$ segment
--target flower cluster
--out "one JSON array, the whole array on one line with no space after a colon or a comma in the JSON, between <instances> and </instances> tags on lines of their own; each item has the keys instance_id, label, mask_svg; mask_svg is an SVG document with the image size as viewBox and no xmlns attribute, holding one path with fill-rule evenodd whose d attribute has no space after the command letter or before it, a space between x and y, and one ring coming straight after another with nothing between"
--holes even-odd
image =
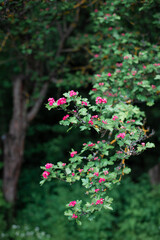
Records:
<instances>
[{"instance_id":1,"label":"flower cluster","mask_svg":"<svg viewBox=\"0 0 160 240\"><path fill-rule=\"evenodd\" d=\"M107 103L107 99L105 98L97 97L96 100L96 104Z\"/></svg>"},{"instance_id":2,"label":"flower cluster","mask_svg":"<svg viewBox=\"0 0 160 240\"><path fill-rule=\"evenodd\" d=\"M52 106L55 101L54 98L49 98L48 101L50 106Z\"/></svg>"},{"instance_id":3,"label":"flower cluster","mask_svg":"<svg viewBox=\"0 0 160 240\"><path fill-rule=\"evenodd\" d=\"M63 97L63 98L58 99L57 103L58 107L60 105L66 104L66 98Z\"/></svg>"},{"instance_id":4,"label":"flower cluster","mask_svg":"<svg viewBox=\"0 0 160 240\"><path fill-rule=\"evenodd\" d=\"M70 153L70 156L73 157L77 154L77 151L74 151Z\"/></svg>"},{"instance_id":5,"label":"flower cluster","mask_svg":"<svg viewBox=\"0 0 160 240\"><path fill-rule=\"evenodd\" d=\"M126 134L125 133L121 133L117 135L117 138L124 138Z\"/></svg>"}]
</instances>

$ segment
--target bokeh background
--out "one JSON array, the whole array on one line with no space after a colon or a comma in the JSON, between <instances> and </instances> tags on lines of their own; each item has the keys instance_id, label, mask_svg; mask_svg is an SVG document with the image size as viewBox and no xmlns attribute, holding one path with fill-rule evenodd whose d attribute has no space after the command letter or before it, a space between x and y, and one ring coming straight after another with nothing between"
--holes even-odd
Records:
<instances>
[{"instance_id":1,"label":"bokeh background","mask_svg":"<svg viewBox=\"0 0 160 240\"><path fill-rule=\"evenodd\" d=\"M92 86L93 76L99 68L108 68L114 61L114 57L120 55L127 49L134 49L134 53L141 50L141 44L144 40L144 49L146 41L153 47L160 43L160 4L159 0L138 1L128 0L103 1L41 0L28 1L0 0L0 65L1 69L0 78L0 133L1 137L0 144L0 239L31 240L45 239L50 240L70 240L74 239L89 240L160 240L160 123L160 103L158 99L153 107L147 107L142 103L138 103L140 107L146 114L146 124L156 132L150 141L155 142L155 148L148 150L139 156L133 157L126 163L132 170L130 176L125 176L120 185L115 187L109 194L114 198L113 211L104 211L96 214L92 221L84 220L82 226L78 226L73 222L69 222L67 218L63 215L66 203L71 200L85 198L80 183L71 185L55 180L40 187L39 183L41 179L42 172L40 167L48 162L55 163L59 161L66 162L68 157L68 151L72 148L79 150L82 143L91 137L88 133L80 133L78 129L67 132L65 128L59 125L58 121L62 119L63 113L59 111L49 111L44 107L49 97L57 99L62 96L63 92L74 89L79 91L83 96L87 96ZM101 30L96 28L96 13L103 10L103 6L110 6L107 15L115 12L121 16L120 30L125 32L126 36L122 46L122 40L115 30L113 35L109 32L115 27L114 23ZM94 47L95 41L106 41L106 47L107 57L97 63L91 60L96 57ZM118 52L107 52L110 48L108 43L115 44ZM131 40L126 33L132 31L133 33Z\"/></svg>"}]
</instances>

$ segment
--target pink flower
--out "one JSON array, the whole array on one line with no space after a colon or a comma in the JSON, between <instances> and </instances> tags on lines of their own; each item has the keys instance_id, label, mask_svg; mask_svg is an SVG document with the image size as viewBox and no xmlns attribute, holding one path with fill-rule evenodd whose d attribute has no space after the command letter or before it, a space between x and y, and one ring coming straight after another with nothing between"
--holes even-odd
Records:
<instances>
[{"instance_id":1,"label":"pink flower","mask_svg":"<svg viewBox=\"0 0 160 240\"><path fill-rule=\"evenodd\" d=\"M98 158L99 157L95 157L94 160L97 160Z\"/></svg>"},{"instance_id":2,"label":"pink flower","mask_svg":"<svg viewBox=\"0 0 160 240\"><path fill-rule=\"evenodd\" d=\"M88 145L85 143L83 143L83 146Z\"/></svg>"},{"instance_id":3,"label":"pink flower","mask_svg":"<svg viewBox=\"0 0 160 240\"><path fill-rule=\"evenodd\" d=\"M142 80L141 82L138 82L137 85L139 85L143 84Z\"/></svg>"},{"instance_id":4,"label":"pink flower","mask_svg":"<svg viewBox=\"0 0 160 240\"><path fill-rule=\"evenodd\" d=\"M144 64L143 68L146 69L146 66Z\"/></svg>"},{"instance_id":5,"label":"pink flower","mask_svg":"<svg viewBox=\"0 0 160 240\"><path fill-rule=\"evenodd\" d=\"M50 106L52 106L55 101L54 98L49 98L48 101Z\"/></svg>"},{"instance_id":6,"label":"pink flower","mask_svg":"<svg viewBox=\"0 0 160 240\"><path fill-rule=\"evenodd\" d=\"M98 9L95 9L94 12L98 12Z\"/></svg>"},{"instance_id":7,"label":"pink flower","mask_svg":"<svg viewBox=\"0 0 160 240\"><path fill-rule=\"evenodd\" d=\"M64 98L60 98L57 102L57 104L58 106L66 103L66 98L62 97Z\"/></svg>"},{"instance_id":8,"label":"pink flower","mask_svg":"<svg viewBox=\"0 0 160 240\"><path fill-rule=\"evenodd\" d=\"M66 166L66 163L62 163L62 166Z\"/></svg>"},{"instance_id":9,"label":"pink flower","mask_svg":"<svg viewBox=\"0 0 160 240\"><path fill-rule=\"evenodd\" d=\"M104 199L102 197L101 199L96 201L96 205L101 204L103 204Z\"/></svg>"},{"instance_id":10,"label":"pink flower","mask_svg":"<svg viewBox=\"0 0 160 240\"><path fill-rule=\"evenodd\" d=\"M83 101L82 100L82 105L88 106L86 105L88 105L87 102Z\"/></svg>"},{"instance_id":11,"label":"pink flower","mask_svg":"<svg viewBox=\"0 0 160 240\"><path fill-rule=\"evenodd\" d=\"M118 116L115 115L115 117L114 115L112 119L115 121L117 118L118 120Z\"/></svg>"},{"instance_id":12,"label":"pink flower","mask_svg":"<svg viewBox=\"0 0 160 240\"><path fill-rule=\"evenodd\" d=\"M99 54L95 54L94 57L97 58L99 57Z\"/></svg>"},{"instance_id":13,"label":"pink flower","mask_svg":"<svg viewBox=\"0 0 160 240\"><path fill-rule=\"evenodd\" d=\"M74 157L75 154L76 156L77 152L78 151L74 151L69 154L71 155L69 156Z\"/></svg>"},{"instance_id":14,"label":"pink flower","mask_svg":"<svg viewBox=\"0 0 160 240\"><path fill-rule=\"evenodd\" d=\"M93 115L91 118L91 119L98 118L98 115Z\"/></svg>"},{"instance_id":15,"label":"pink flower","mask_svg":"<svg viewBox=\"0 0 160 240\"><path fill-rule=\"evenodd\" d=\"M110 31L114 28L111 27L109 27L108 30Z\"/></svg>"},{"instance_id":16,"label":"pink flower","mask_svg":"<svg viewBox=\"0 0 160 240\"><path fill-rule=\"evenodd\" d=\"M98 77L101 77L101 75L99 74L95 75Z\"/></svg>"},{"instance_id":17,"label":"pink flower","mask_svg":"<svg viewBox=\"0 0 160 240\"><path fill-rule=\"evenodd\" d=\"M113 75L110 73L108 73L107 76L109 76L109 77Z\"/></svg>"},{"instance_id":18,"label":"pink flower","mask_svg":"<svg viewBox=\"0 0 160 240\"><path fill-rule=\"evenodd\" d=\"M122 63L116 63L117 68L118 67L120 67L124 64Z\"/></svg>"},{"instance_id":19,"label":"pink flower","mask_svg":"<svg viewBox=\"0 0 160 240\"><path fill-rule=\"evenodd\" d=\"M92 125L93 125L93 121L91 120L89 120L88 123Z\"/></svg>"},{"instance_id":20,"label":"pink flower","mask_svg":"<svg viewBox=\"0 0 160 240\"><path fill-rule=\"evenodd\" d=\"M105 178L100 178L99 183L106 181L105 180Z\"/></svg>"},{"instance_id":21,"label":"pink flower","mask_svg":"<svg viewBox=\"0 0 160 240\"><path fill-rule=\"evenodd\" d=\"M73 213L72 218L75 218L75 220L78 216L74 214Z\"/></svg>"},{"instance_id":22,"label":"pink flower","mask_svg":"<svg viewBox=\"0 0 160 240\"><path fill-rule=\"evenodd\" d=\"M125 33L120 34L123 36L125 36Z\"/></svg>"},{"instance_id":23,"label":"pink flower","mask_svg":"<svg viewBox=\"0 0 160 240\"><path fill-rule=\"evenodd\" d=\"M127 59L129 58L129 56L125 56L122 58Z\"/></svg>"},{"instance_id":24,"label":"pink flower","mask_svg":"<svg viewBox=\"0 0 160 240\"><path fill-rule=\"evenodd\" d=\"M107 124L107 121L102 120L102 123Z\"/></svg>"},{"instance_id":25,"label":"pink flower","mask_svg":"<svg viewBox=\"0 0 160 240\"><path fill-rule=\"evenodd\" d=\"M69 94L70 96L71 97L77 95L77 92L74 92L72 89Z\"/></svg>"},{"instance_id":26,"label":"pink flower","mask_svg":"<svg viewBox=\"0 0 160 240\"><path fill-rule=\"evenodd\" d=\"M151 85L152 89L155 89L157 87L155 85Z\"/></svg>"},{"instance_id":27,"label":"pink flower","mask_svg":"<svg viewBox=\"0 0 160 240\"><path fill-rule=\"evenodd\" d=\"M103 140L101 141L104 143L107 141Z\"/></svg>"},{"instance_id":28,"label":"pink flower","mask_svg":"<svg viewBox=\"0 0 160 240\"><path fill-rule=\"evenodd\" d=\"M138 71L132 71L132 75L135 76L137 72Z\"/></svg>"},{"instance_id":29,"label":"pink flower","mask_svg":"<svg viewBox=\"0 0 160 240\"><path fill-rule=\"evenodd\" d=\"M104 171L104 174L107 175L109 173L106 169L106 171Z\"/></svg>"},{"instance_id":30,"label":"pink flower","mask_svg":"<svg viewBox=\"0 0 160 240\"><path fill-rule=\"evenodd\" d=\"M42 175L46 180L50 174L50 172L46 171L44 171Z\"/></svg>"},{"instance_id":31,"label":"pink flower","mask_svg":"<svg viewBox=\"0 0 160 240\"><path fill-rule=\"evenodd\" d=\"M97 88L93 88L92 91L97 91Z\"/></svg>"},{"instance_id":32,"label":"pink flower","mask_svg":"<svg viewBox=\"0 0 160 240\"><path fill-rule=\"evenodd\" d=\"M126 134L125 133L121 133L117 135L117 138L124 138Z\"/></svg>"},{"instance_id":33,"label":"pink flower","mask_svg":"<svg viewBox=\"0 0 160 240\"><path fill-rule=\"evenodd\" d=\"M104 85L103 81L102 83L99 83L99 86L103 86Z\"/></svg>"},{"instance_id":34,"label":"pink flower","mask_svg":"<svg viewBox=\"0 0 160 240\"><path fill-rule=\"evenodd\" d=\"M73 206L73 208L76 204L76 201L71 201L69 204L69 206Z\"/></svg>"},{"instance_id":35,"label":"pink flower","mask_svg":"<svg viewBox=\"0 0 160 240\"><path fill-rule=\"evenodd\" d=\"M64 119L62 120L65 120L70 117L69 116L68 114L62 118Z\"/></svg>"},{"instance_id":36,"label":"pink flower","mask_svg":"<svg viewBox=\"0 0 160 240\"><path fill-rule=\"evenodd\" d=\"M95 192L97 192L101 189L95 189Z\"/></svg>"},{"instance_id":37,"label":"pink flower","mask_svg":"<svg viewBox=\"0 0 160 240\"><path fill-rule=\"evenodd\" d=\"M97 144L101 143L99 142L101 141L97 141Z\"/></svg>"},{"instance_id":38,"label":"pink flower","mask_svg":"<svg viewBox=\"0 0 160 240\"><path fill-rule=\"evenodd\" d=\"M145 145L144 141L143 143L140 144L144 147Z\"/></svg>"},{"instance_id":39,"label":"pink flower","mask_svg":"<svg viewBox=\"0 0 160 240\"><path fill-rule=\"evenodd\" d=\"M72 173L72 176L75 176L75 173Z\"/></svg>"},{"instance_id":40,"label":"pink flower","mask_svg":"<svg viewBox=\"0 0 160 240\"><path fill-rule=\"evenodd\" d=\"M96 145L92 143L87 145L91 147L93 146Z\"/></svg>"},{"instance_id":41,"label":"pink flower","mask_svg":"<svg viewBox=\"0 0 160 240\"><path fill-rule=\"evenodd\" d=\"M54 165L51 163L47 163L45 166L46 169L48 169L52 167Z\"/></svg>"},{"instance_id":42,"label":"pink flower","mask_svg":"<svg viewBox=\"0 0 160 240\"><path fill-rule=\"evenodd\" d=\"M100 175L98 174L100 173L96 172L93 174L98 177Z\"/></svg>"},{"instance_id":43,"label":"pink flower","mask_svg":"<svg viewBox=\"0 0 160 240\"><path fill-rule=\"evenodd\" d=\"M93 171L95 169L91 168L87 171Z\"/></svg>"},{"instance_id":44,"label":"pink flower","mask_svg":"<svg viewBox=\"0 0 160 240\"><path fill-rule=\"evenodd\" d=\"M84 169L81 169L77 170L81 173L83 170Z\"/></svg>"},{"instance_id":45,"label":"pink flower","mask_svg":"<svg viewBox=\"0 0 160 240\"><path fill-rule=\"evenodd\" d=\"M106 98L102 99L101 97L97 97L96 100L96 104L107 103L107 102Z\"/></svg>"}]
</instances>

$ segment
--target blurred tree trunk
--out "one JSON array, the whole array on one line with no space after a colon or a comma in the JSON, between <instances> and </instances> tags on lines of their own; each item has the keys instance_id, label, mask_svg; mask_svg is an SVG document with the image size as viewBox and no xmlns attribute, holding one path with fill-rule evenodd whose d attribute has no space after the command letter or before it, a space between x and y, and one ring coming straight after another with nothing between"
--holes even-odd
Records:
<instances>
[{"instance_id":1,"label":"blurred tree trunk","mask_svg":"<svg viewBox=\"0 0 160 240\"><path fill-rule=\"evenodd\" d=\"M25 98L23 94L23 81L24 77L22 75L16 77L13 82L13 109L12 118L9 126L9 130L4 140L4 167L3 184L3 188L5 199L9 202L14 202L16 195L17 184L20 172L22 161L24 148L24 144L26 132L27 125L26 116L26 109Z\"/></svg>"},{"instance_id":2,"label":"blurred tree trunk","mask_svg":"<svg viewBox=\"0 0 160 240\"><path fill-rule=\"evenodd\" d=\"M40 107L48 87L48 83L44 84L39 94L39 98L35 102L35 104L29 112L27 112L27 109L25 93L25 79L23 75L18 75L13 81L13 109L12 118L9 126L9 130L4 139L4 161L3 184L3 188L4 196L7 202L14 203L16 197L17 185L20 173L23 160L24 146L27 128L29 123L33 120L37 113Z\"/></svg>"},{"instance_id":3,"label":"blurred tree trunk","mask_svg":"<svg viewBox=\"0 0 160 240\"><path fill-rule=\"evenodd\" d=\"M154 166L154 167L149 170L149 174L151 183L154 184L160 184L160 163Z\"/></svg>"}]
</instances>

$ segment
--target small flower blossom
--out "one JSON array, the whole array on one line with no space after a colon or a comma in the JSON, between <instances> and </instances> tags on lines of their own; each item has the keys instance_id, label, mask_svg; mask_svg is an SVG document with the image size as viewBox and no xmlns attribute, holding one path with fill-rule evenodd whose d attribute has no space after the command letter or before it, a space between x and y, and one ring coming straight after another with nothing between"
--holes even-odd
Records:
<instances>
[{"instance_id":1,"label":"small flower blossom","mask_svg":"<svg viewBox=\"0 0 160 240\"><path fill-rule=\"evenodd\" d=\"M66 163L62 163L62 166L66 166Z\"/></svg>"},{"instance_id":2,"label":"small flower blossom","mask_svg":"<svg viewBox=\"0 0 160 240\"><path fill-rule=\"evenodd\" d=\"M50 172L46 171L44 171L42 175L46 180L50 174Z\"/></svg>"},{"instance_id":3,"label":"small flower blossom","mask_svg":"<svg viewBox=\"0 0 160 240\"><path fill-rule=\"evenodd\" d=\"M98 118L98 115L93 115L91 118L91 119Z\"/></svg>"},{"instance_id":4,"label":"small flower blossom","mask_svg":"<svg viewBox=\"0 0 160 240\"><path fill-rule=\"evenodd\" d=\"M101 99L103 98L100 97L97 97L96 100L96 104L107 103L107 102L106 98Z\"/></svg>"},{"instance_id":5,"label":"small flower blossom","mask_svg":"<svg viewBox=\"0 0 160 240\"><path fill-rule=\"evenodd\" d=\"M93 146L96 145L92 143L87 145L91 147Z\"/></svg>"},{"instance_id":6,"label":"small flower blossom","mask_svg":"<svg viewBox=\"0 0 160 240\"><path fill-rule=\"evenodd\" d=\"M114 115L112 119L115 121L117 118L118 120L118 116L115 115L115 117Z\"/></svg>"},{"instance_id":7,"label":"small flower blossom","mask_svg":"<svg viewBox=\"0 0 160 240\"><path fill-rule=\"evenodd\" d=\"M50 106L52 106L55 101L54 98L49 98L48 101Z\"/></svg>"},{"instance_id":8,"label":"small flower blossom","mask_svg":"<svg viewBox=\"0 0 160 240\"><path fill-rule=\"evenodd\" d=\"M123 58L125 59L129 59L129 56L124 56Z\"/></svg>"},{"instance_id":9,"label":"small flower blossom","mask_svg":"<svg viewBox=\"0 0 160 240\"><path fill-rule=\"evenodd\" d=\"M84 169L81 169L77 170L81 173L83 170Z\"/></svg>"},{"instance_id":10,"label":"small flower blossom","mask_svg":"<svg viewBox=\"0 0 160 240\"><path fill-rule=\"evenodd\" d=\"M146 69L146 67L147 66L143 65L143 68Z\"/></svg>"},{"instance_id":11,"label":"small flower blossom","mask_svg":"<svg viewBox=\"0 0 160 240\"><path fill-rule=\"evenodd\" d=\"M126 134L125 133L121 133L117 135L117 138L124 138Z\"/></svg>"},{"instance_id":12,"label":"small flower blossom","mask_svg":"<svg viewBox=\"0 0 160 240\"><path fill-rule=\"evenodd\" d=\"M78 216L74 214L73 213L72 218L75 218L75 220Z\"/></svg>"},{"instance_id":13,"label":"small flower blossom","mask_svg":"<svg viewBox=\"0 0 160 240\"><path fill-rule=\"evenodd\" d=\"M95 169L91 168L87 171L93 171Z\"/></svg>"},{"instance_id":14,"label":"small flower blossom","mask_svg":"<svg viewBox=\"0 0 160 240\"><path fill-rule=\"evenodd\" d=\"M95 76L100 77L101 77L101 74L98 74Z\"/></svg>"},{"instance_id":15,"label":"small flower blossom","mask_svg":"<svg viewBox=\"0 0 160 240\"><path fill-rule=\"evenodd\" d=\"M97 91L97 88L93 88L92 91Z\"/></svg>"},{"instance_id":16,"label":"small flower blossom","mask_svg":"<svg viewBox=\"0 0 160 240\"><path fill-rule=\"evenodd\" d=\"M96 201L96 205L101 204L103 204L104 199L102 198Z\"/></svg>"},{"instance_id":17,"label":"small flower blossom","mask_svg":"<svg viewBox=\"0 0 160 240\"><path fill-rule=\"evenodd\" d=\"M73 206L73 208L76 204L76 201L71 201L69 204L69 206Z\"/></svg>"},{"instance_id":18,"label":"small flower blossom","mask_svg":"<svg viewBox=\"0 0 160 240\"><path fill-rule=\"evenodd\" d=\"M75 154L76 156L77 152L78 151L74 151L69 154L71 155L69 156L74 157Z\"/></svg>"},{"instance_id":19,"label":"small flower blossom","mask_svg":"<svg viewBox=\"0 0 160 240\"><path fill-rule=\"evenodd\" d=\"M138 71L132 71L132 75L135 76L137 72Z\"/></svg>"},{"instance_id":20,"label":"small flower blossom","mask_svg":"<svg viewBox=\"0 0 160 240\"><path fill-rule=\"evenodd\" d=\"M101 143L99 142L101 141L97 141L97 144Z\"/></svg>"},{"instance_id":21,"label":"small flower blossom","mask_svg":"<svg viewBox=\"0 0 160 240\"><path fill-rule=\"evenodd\" d=\"M88 123L92 125L93 125L93 121L91 120L89 120Z\"/></svg>"},{"instance_id":22,"label":"small flower blossom","mask_svg":"<svg viewBox=\"0 0 160 240\"><path fill-rule=\"evenodd\" d=\"M99 157L95 157L94 160L97 160L98 158Z\"/></svg>"},{"instance_id":23,"label":"small flower blossom","mask_svg":"<svg viewBox=\"0 0 160 240\"><path fill-rule=\"evenodd\" d=\"M52 167L54 165L51 163L47 163L45 166L46 169L48 169Z\"/></svg>"},{"instance_id":24,"label":"small flower blossom","mask_svg":"<svg viewBox=\"0 0 160 240\"><path fill-rule=\"evenodd\" d=\"M102 120L102 123L107 124L107 121Z\"/></svg>"},{"instance_id":25,"label":"small flower blossom","mask_svg":"<svg viewBox=\"0 0 160 240\"><path fill-rule=\"evenodd\" d=\"M71 97L77 95L77 92L74 92L72 89L69 94L70 96Z\"/></svg>"},{"instance_id":26,"label":"small flower blossom","mask_svg":"<svg viewBox=\"0 0 160 240\"><path fill-rule=\"evenodd\" d=\"M100 178L99 180L99 184L100 183L105 181L105 178Z\"/></svg>"},{"instance_id":27,"label":"small flower blossom","mask_svg":"<svg viewBox=\"0 0 160 240\"><path fill-rule=\"evenodd\" d=\"M98 9L95 9L94 12L98 12Z\"/></svg>"},{"instance_id":28,"label":"small flower blossom","mask_svg":"<svg viewBox=\"0 0 160 240\"><path fill-rule=\"evenodd\" d=\"M155 85L151 85L152 89L156 89L156 86Z\"/></svg>"},{"instance_id":29,"label":"small flower blossom","mask_svg":"<svg viewBox=\"0 0 160 240\"><path fill-rule=\"evenodd\" d=\"M108 78L109 77L113 75L110 73L107 74Z\"/></svg>"},{"instance_id":30,"label":"small flower blossom","mask_svg":"<svg viewBox=\"0 0 160 240\"><path fill-rule=\"evenodd\" d=\"M98 86L103 86L105 84L102 82L98 84L100 85Z\"/></svg>"},{"instance_id":31,"label":"small flower blossom","mask_svg":"<svg viewBox=\"0 0 160 240\"><path fill-rule=\"evenodd\" d=\"M95 189L96 194L100 189Z\"/></svg>"},{"instance_id":32,"label":"small flower blossom","mask_svg":"<svg viewBox=\"0 0 160 240\"><path fill-rule=\"evenodd\" d=\"M139 85L143 84L143 81L139 82L136 84Z\"/></svg>"},{"instance_id":33,"label":"small flower blossom","mask_svg":"<svg viewBox=\"0 0 160 240\"><path fill-rule=\"evenodd\" d=\"M65 120L70 117L69 116L68 114L62 118L64 119L62 120Z\"/></svg>"},{"instance_id":34,"label":"small flower blossom","mask_svg":"<svg viewBox=\"0 0 160 240\"><path fill-rule=\"evenodd\" d=\"M103 140L101 141L104 143L107 141Z\"/></svg>"},{"instance_id":35,"label":"small flower blossom","mask_svg":"<svg viewBox=\"0 0 160 240\"><path fill-rule=\"evenodd\" d=\"M107 175L109 173L106 169L106 171L104 171L104 175Z\"/></svg>"},{"instance_id":36,"label":"small flower blossom","mask_svg":"<svg viewBox=\"0 0 160 240\"><path fill-rule=\"evenodd\" d=\"M72 176L75 176L75 173L72 173Z\"/></svg>"},{"instance_id":37,"label":"small flower blossom","mask_svg":"<svg viewBox=\"0 0 160 240\"><path fill-rule=\"evenodd\" d=\"M96 172L93 174L98 177L100 175L98 174L100 173Z\"/></svg>"},{"instance_id":38,"label":"small flower blossom","mask_svg":"<svg viewBox=\"0 0 160 240\"><path fill-rule=\"evenodd\" d=\"M145 145L144 141L143 143L140 144L144 147Z\"/></svg>"},{"instance_id":39,"label":"small flower blossom","mask_svg":"<svg viewBox=\"0 0 160 240\"><path fill-rule=\"evenodd\" d=\"M99 57L99 54L95 54L94 57L97 58Z\"/></svg>"},{"instance_id":40,"label":"small flower blossom","mask_svg":"<svg viewBox=\"0 0 160 240\"><path fill-rule=\"evenodd\" d=\"M57 104L58 106L66 103L66 98L62 97L64 98L60 98L57 102Z\"/></svg>"},{"instance_id":41,"label":"small flower blossom","mask_svg":"<svg viewBox=\"0 0 160 240\"><path fill-rule=\"evenodd\" d=\"M87 106L88 105L87 102L83 101L82 102L81 104Z\"/></svg>"}]
</instances>

